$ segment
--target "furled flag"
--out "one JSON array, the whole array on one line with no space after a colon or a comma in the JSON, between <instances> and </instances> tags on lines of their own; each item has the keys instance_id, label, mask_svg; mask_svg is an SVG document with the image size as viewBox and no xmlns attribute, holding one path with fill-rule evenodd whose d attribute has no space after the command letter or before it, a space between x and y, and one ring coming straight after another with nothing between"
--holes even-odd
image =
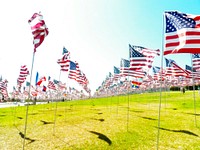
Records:
<instances>
[{"instance_id":1,"label":"furled flag","mask_svg":"<svg viewBox=\"0 0 200 150\"><path fill-rule=\"evenodd\" d=\"M39 73L37 71L35 80L35 84L36 86L39 78Z\"/></svg>"},{"instance_id":2,"label":"furled flag","mask_svg":"<svg viewBox=\"0 0 200 150\"><path fill-rule=\"evenodd\" d=\"M45 92L46 92L46 88L47 90L46 86L43 85L43 87L42 91Z\"/></svg>"},{"instance_id":3,"label":"furled flag","mask_svg":"<svg viewBox=\"0 0 200 150\"><path fill-rule=\"evenodd\" d=\"M21 65L20 72L19 76L17 80L17 81L19 85L20 85L25 82L27 75L29 75L29 72L27 67L25 66L27 65L23 65L22 67Z\"/></svg>"},{"instance_id":4,"label":"furled flag","mask_svg":"<svg viewBox=\"0 0 200 150\"><path fill-rule=\"evenodd\" d=\"M48 35L49 31L47 27L46 26L44 19L43 21L43 17L40 13L40 12L38 13L34 13L32 17L28 20L28 22L31 26L31 28L33 36L34 52L36 52L36 48L37 48L41 45L44 40L44 38Z\"/></svg>"},{"instance_id":5,"label":"furled flag","mask_svg":"<svg viewBox=\"0 0 200 150\"><path fill-rule=\"evenodd\" d=\"M200 16L187 14L176 11L169 11L165 12L166 29L165 30L165 44L164 55L170 54L181 53L200 53Z\"/></svg>"}]
</instances>

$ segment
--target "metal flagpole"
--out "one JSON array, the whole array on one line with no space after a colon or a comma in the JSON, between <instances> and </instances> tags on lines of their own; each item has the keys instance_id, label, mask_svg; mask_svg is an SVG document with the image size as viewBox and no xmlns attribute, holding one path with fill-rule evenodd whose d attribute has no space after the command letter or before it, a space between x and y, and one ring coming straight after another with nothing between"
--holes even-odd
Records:
<instances>
[{"instance_id":1,"label":"metal flagpole","mask_svg":"<svg viewBox=\"0 0 200 150\"><path fill-rule=\"evenodd\" d=\"M160 121L161 109L162 95L162 81L163 73L162 75L163 69L163 59L164 45L164 36L163 36L162 41L162 48L161 63L161 74L160 89L160 97L159 102L158 117L158 122L157 129L158 127L157 138L157 150L159 149L159 145L160 131ZM164 14L163 16L163 35L164 35Z\"/></svg>"},{"instance_id":2,"label":"metal flagpole","mask_svg":"<svg viewBox=\"0 0 200 150\"><path fill-rule=\"evenodd\" d=\"M193 67L192 54L191 55L191 61L192 73L192 77L193 89L193 93L194 107L194 111L195 121L194 119L195 123L196 128L197 127L196 116L196 102L195 91L195 87L194 74Z\"/></svg>"},{"instance_id":3,"label":"metal flagpole","mask_svg":"<svg viewBox=\"0 0 200 150\"><path fill-rule=\"evenodd\" d=\"M25 121L24 134L23 148L23 150L24 150L25 142L27 128L28 114L29 102L28 102L26 108L26 116ZM28 101L30 100L30 96L31 84L32 76L33 66L34 62L35 52L33 52L32 63L31 71L30 78L29 92L28 97Z\"/></svg>"},{"instance_id":4,"label":"metal flagpole","mask_svg":"<svg viewBox=\"0 0 200 150\"><path fill-rule=\"evenodd\" d=\"M56 119L57 111L57 102L59 97L58 92L59 94L59 90L57 90L57 99L55 108L54 117L54 124L53 131L53 135L55 135L55 129L56 121L57 117ZM59 76L59 83L60 81L61 73L61 69L60 71Z\"/></svg>"}]
</instances>

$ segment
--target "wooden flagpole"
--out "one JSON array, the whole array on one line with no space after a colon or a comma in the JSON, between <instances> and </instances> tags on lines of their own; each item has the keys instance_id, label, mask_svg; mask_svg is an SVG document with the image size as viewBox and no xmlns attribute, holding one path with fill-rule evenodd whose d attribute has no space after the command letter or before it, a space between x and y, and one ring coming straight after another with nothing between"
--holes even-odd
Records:
<instances>
[{"instance_id":1,"label":"wooden flagpole","mask_svg":"<svg viewBox=\"0 0 200 150\"><path fill-rule=\"evenodd\" d=\"M26 116L25 120L24 135L23 146L23 150L24 150L25 146L26 133L27 129L28 114L29 102L27 103L26 108ZM29 92L28 97L28 101L30 100L30 96L31 86L32 75L33 67L34 62L35 52L33 52L32 63L31 71L30 78Z\"/></svg>"}]
</instances>

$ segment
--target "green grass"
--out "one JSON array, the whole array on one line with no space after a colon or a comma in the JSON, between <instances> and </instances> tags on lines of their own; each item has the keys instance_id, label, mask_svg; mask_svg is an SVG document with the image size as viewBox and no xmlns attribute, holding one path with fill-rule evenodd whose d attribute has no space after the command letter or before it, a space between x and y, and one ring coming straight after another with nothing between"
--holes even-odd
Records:
<instances>
[{"instance_id":1,"label":"green grass","mask_svg":"<svg viewBox=\"0 0 200 150\"><path fill-rule=\"evenodd\" d=\"M157 145L160 150L178 150L196 150L200 149L200 128L200 97L196 91L195 96L195 105L193 92L186 91L185 95L179 92L162 92L160 100L160 93L148 93L111 97L84 100L80 100L64 102L52 103L41 105L32 105L28 106L28 115L26 137L24 148L28 150L71 150L117 150L131 150L135 149L140 150L148 150L157 149ZM27 106L17 106L19 107L4 108L0 109L0 150L8 149L11 150L22 149L24 140L22 136L24 133L26 113ZM160 129L158 130L159 103L161 99L160 124Z\"/></svg>"}]
</instances>

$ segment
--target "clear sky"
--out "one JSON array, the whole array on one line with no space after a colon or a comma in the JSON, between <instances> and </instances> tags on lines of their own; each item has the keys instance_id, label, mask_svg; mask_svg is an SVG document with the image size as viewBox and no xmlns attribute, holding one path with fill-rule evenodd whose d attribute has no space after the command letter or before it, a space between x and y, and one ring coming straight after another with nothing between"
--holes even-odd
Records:
<instances>
[{"instance_id":1,"label":"clear sky","mask_svg":"<svg viewBox=\"0 0 200 150\"><path fill-rule=\"evenodd\" d=\"M34 83L37 70L40 76L44 76L59 80L60 67L57 63L57 59L61 58L63 45L71 52L71 60L79 63L80 68L86 75L90 82L89 86L93 92L102 82L105 79L109 72L113 73L113 66L119 67L121 58L128 59L129 44L141 46L152 49L162 49L163 41L163 15L164 11L176 10L190 14L200 15L200 0L47 0L6 0L0 4L0 16L1 20L0 29L0 74L3 78L8 80L8 90L12 92L12 87L17 85L17 79L19 75L19 70L21 65L26 65L31 70L32 57L33 53L33 38L28 21L33 14L40 11L49 29L49 34L36 52L33 70L33 78L32 83ZM191 59L190 54L165 55L166 58L174 59L180 66L185 67L185 64L191 65ZM70 86L77 86L73 82L68 79L66 73L61 73L60 80ZM153 65L157 66L161 66L161 58L157 57ZM28 76L27 81L31 78Z\"/></svg>"}]
</instances>

